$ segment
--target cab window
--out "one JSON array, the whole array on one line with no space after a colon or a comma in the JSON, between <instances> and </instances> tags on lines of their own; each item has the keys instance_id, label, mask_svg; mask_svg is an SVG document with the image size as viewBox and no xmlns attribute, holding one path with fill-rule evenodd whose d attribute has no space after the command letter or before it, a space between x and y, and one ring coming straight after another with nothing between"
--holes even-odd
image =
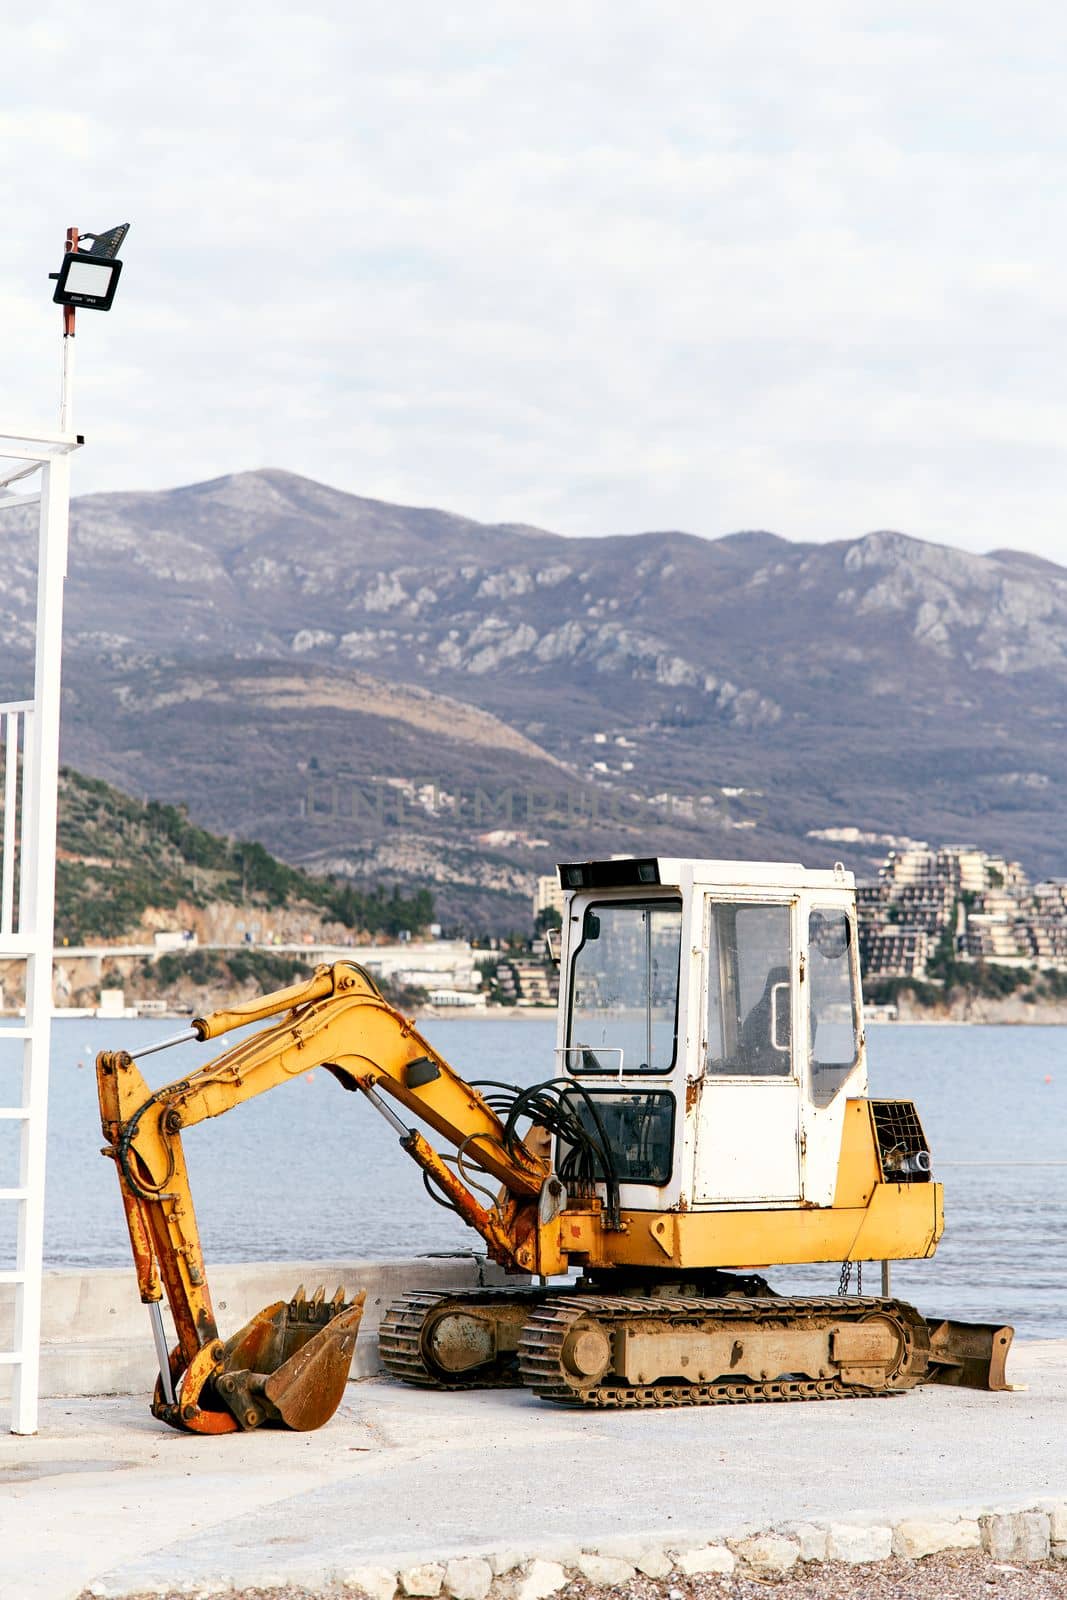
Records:
<instances>
[{"instance_id":1,"label":"cab window","mask_svg":"<svg viewBox=\"0 0 1067 1600\"><path fill-rule=\"evenodd\" d=\"M707 1073L720 1076L788 1076L792 1070L791 958L791 912L789 904L743 904L708 901L708 956Z\"/></svg>"},{"instance_id":2,"label":"cab window","mask_svg":"<svg viewBox=\"0 0 1067 1600\"><path fill-rule=\"evenodd\" d=\"M811 910L808 927L808 976L810 1015L810 1064L812 1097L816 1105L826 1105L832 1100L853 1069L858 1052L856 988L852 925L846 911L836 908Z\"/></svg>"},{"instance_id":3,"label":"cab window","mask_svg":"<svg viewBox=\"0 0 1067 1600\"><path fill-rule=\"evenodd\" d=\"M572 962L570 1013L565 1065L572 1074L668 1072L673 1066L676 1052L681 923L681 901L639 903L604 902L587 907L583 919L581 941Z\"/></svg>"}]
</instances>

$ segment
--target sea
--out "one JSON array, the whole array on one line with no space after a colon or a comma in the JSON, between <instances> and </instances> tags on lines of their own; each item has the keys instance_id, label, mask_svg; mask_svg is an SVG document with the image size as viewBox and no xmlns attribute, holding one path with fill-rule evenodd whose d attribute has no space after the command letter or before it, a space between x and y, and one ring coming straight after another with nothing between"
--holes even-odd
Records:
<instances>
[{"instance_id":1,"label":"sea","mask_svg":"<svg viewBox=\"0 0 1067 1600\"><path fill-rule=\"evenodd\" d=\"M932 1148L935 1175L945 1186L946 1233L933 1259L892 1265L892 1291L932 1315L1012 1324L1021 1338L1067 1338L1067 1027L872 1023L867 1031L872 1095L914 1099ZM433 1202L390 1128L360 1096L345 1092L321 1069L186 1132L184 1141L207 1263L422 1255L476 1249L481 1242L451 1213ZM130 1253L113 1165L102 1157L94 1064L99 1049L137 1050L182 1026L167 1021L60 1018L54 1023L48 1134L45 1256L51 1269L129 1266ZM550 1019L427 1019L420 1025L427 1038L463 1076L530 1084L554 1075L554 1024ZM149 1057L140 1064L153 1088L190 1071L221 1047L191 1043ZM838 1266L824 1264L767 1273L773 1287L787 1292L836 1293ZM21 1047L0 1029L0 1106L18 1103ZM18 1123L0 1120L0 1189L16 1184ZM0 1267L14 1265L14 1206L0 1203ZM864 1292L879 1292L879 1266L864 1268Z\"/></svg>"}]
</instances>

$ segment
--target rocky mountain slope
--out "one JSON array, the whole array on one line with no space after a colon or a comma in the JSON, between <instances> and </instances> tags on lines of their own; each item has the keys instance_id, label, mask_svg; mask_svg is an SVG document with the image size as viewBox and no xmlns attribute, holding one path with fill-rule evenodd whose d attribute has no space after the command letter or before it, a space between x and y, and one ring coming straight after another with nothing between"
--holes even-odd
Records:
<instances>
[{"instance_id":1,"label":"rocky mountain slope","mask_svg":"<svg viewBox=\"0 0 1067 1600\"><path fill-rule=\"evenodd\" d=\"M1067 870L1067 569L1014 551L975 556L885 531L816 546L753 531L711 541L676 532L572 540L530 527L485 526L443 512L370 502L279 471L260 471L161 493L94 495L75 502L68 605L65 758L146 794L184 799L203 823L259 839L290 861L462 886L450 902L473 916L518 909L536 872L558 857L619 848L846 861L867 871L889 835L972 842L1018 855L1035 874ZM20 693L28 655L32 543L27 512L0 516L8 555L0 581L0 675Z\"/></svg>"},{"instance_id":2,"label":"rocky mountain slope","mask_svg":"<svg viewBox=\"0 0 1067 1600\"><path fill-rule=\"evenodd\" d=\"M143 804L102 781L65 768L60 773L56 884L56 943L69 946L151 942L156 930L184 930L208 942L241 943L246 935L258 942L287 944L308 939L355 943L420 931L433 919L433 898L424 890L409 898L380 886L361 894L346 883L306 873L274 858L257 842L227 840L193 824L183 808L154 801Z\"/></svg>"}]
</instances>

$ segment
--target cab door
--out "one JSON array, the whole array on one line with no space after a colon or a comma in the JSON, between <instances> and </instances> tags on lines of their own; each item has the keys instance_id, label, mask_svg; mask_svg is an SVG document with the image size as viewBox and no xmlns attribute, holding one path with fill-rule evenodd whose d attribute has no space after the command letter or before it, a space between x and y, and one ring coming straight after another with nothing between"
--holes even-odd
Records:
<instances>
[{"instance_id":1,"label":"cab door","mask_svg":"<svg viewBox=\"0 0 1067 1600\"><path fill-rule=\"evenodd\" d=\"M794 1202L800 1198L799 1132L801 1063L798 1050L800 993L797 956L797 898L744 896L708 893L704 905L704 1027L702 1043L704 1078L698 1103L693 1197L695 1205L761 1205Z\"/></svg>"}]
</instances>

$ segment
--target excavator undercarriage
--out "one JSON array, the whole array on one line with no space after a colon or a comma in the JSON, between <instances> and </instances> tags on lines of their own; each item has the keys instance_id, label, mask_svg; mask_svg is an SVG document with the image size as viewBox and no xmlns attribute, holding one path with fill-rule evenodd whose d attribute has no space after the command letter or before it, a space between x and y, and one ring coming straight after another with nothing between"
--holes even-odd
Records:
<instances>
[{"instance_id":1,"label":"excavator undercarriage","mask_svg":"<svg viewBox=\"0 0 1067 1600\"><path fill-rule=\"evenodd\" d=\"M928 1323L914 1308L896 1299L858 1296L783 1297L758 1277L715 1273L714 1295L665 1285L657 1293L604 1294L580 1282L564 1290L535 1287L445 1294L409 1293L391 1304L379 1329L379 1351L385 1370L407 1383L429 1388L525 1387L544 1400L609 1409L836 1398L898 1393L922 1383L959 1383L992 1390L1008 1388L1003 1372L1013 1330L991 1325Z\"/></svg>"}]
</instances>

